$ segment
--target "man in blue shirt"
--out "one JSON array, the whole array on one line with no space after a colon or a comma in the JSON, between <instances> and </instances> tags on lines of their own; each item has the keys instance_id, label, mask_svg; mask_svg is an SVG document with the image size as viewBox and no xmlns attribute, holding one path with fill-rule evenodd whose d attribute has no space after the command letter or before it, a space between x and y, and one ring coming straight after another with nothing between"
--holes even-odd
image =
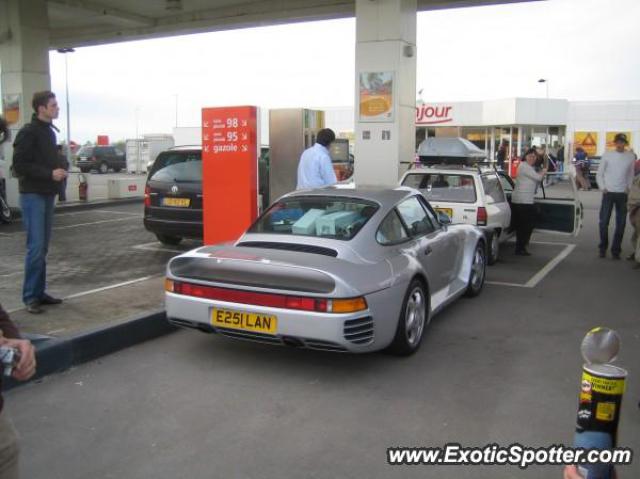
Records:
<instances>
[{"instance_id":1,"label":"man in blue shirt","mask_svg":"<svg viewBox=\"0 0 640 479\"><path fill-rule=\"evenodd\" d=\"M329 186L338 182L333 168L329 150L330 145L335 141L336 137L334 132L330 129L326 128L319 131L317 136L316 143L302 153L298 167L297 178L297 185L296 189L302 189L317 188L325 186Z\"/></svg>"}]
</instances>

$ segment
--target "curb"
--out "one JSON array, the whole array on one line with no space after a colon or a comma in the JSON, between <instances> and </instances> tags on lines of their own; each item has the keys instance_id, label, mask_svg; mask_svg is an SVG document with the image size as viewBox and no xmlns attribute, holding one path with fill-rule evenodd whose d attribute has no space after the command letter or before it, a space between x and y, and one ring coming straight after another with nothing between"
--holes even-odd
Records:
<instances>
[{"instance_id":1,"label":"curb","mask_svg":"<svg viewBox=\"0 0 640 479\"><path fill-rule=\"evenodd\" d=\"M54 214L77 211L94 209L109 206L116 206L128 204L141 203L145 200L141 197L137 197L133 198L128 198L113 200L100 200L84 203L75 203L61 206L58 202L54 210ZM11 212L12 216L11 221L21 221L21 212L20 208L11 207Z\"/></svg>"},{"instance_id":2,"label":"curb","mask_svg":"<svg viewBox=\"0 0 640 479\"><path fill-rule=\"evenodd\" d=\"M39 379L51 374L62 372L73 367L138 344L177 331L177 327L173 326L167 321L165 311L154 312L118 324L103 327L89 331L64 339L38 335L30 337L26 335L27 339L31 339L36 349L37 373L33 378L26 382L19 382L7 377L3 382L3 390L8 390Z\"/></svg>"}]
</instances>

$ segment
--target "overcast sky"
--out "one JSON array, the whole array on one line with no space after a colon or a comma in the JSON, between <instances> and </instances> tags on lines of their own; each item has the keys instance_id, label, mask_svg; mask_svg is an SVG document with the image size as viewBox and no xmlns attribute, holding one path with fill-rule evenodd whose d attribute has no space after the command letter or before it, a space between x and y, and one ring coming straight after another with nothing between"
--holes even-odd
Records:
<instances>
[{"instance_id":1,"label":"overcast sky","mask_svg":"<svg viewBox=\"0 0 640 479\"><path fill-rule=\"evenodd\" d=\"M320 107L353 106L354 100L355 19L340 20L220 32L82 48L69 56L69 73L72 139L79 142L94 141L98 134L107 134L114 141L145 133L171 133L176 120L176 93L179 126L198 126L201 107L248 104L264 107ZM420 13L418 17L417 90L423 89L424 101L480 100L509 97L545 97L545 87L536 80L548 77L550 97L574 100L640 100L640 0L552 0L540 2ZM65 136L64 81L64 56L53 51L50 55L53 88L62 106L60 119L61 139Z\"/></svg>"}]
</instances>

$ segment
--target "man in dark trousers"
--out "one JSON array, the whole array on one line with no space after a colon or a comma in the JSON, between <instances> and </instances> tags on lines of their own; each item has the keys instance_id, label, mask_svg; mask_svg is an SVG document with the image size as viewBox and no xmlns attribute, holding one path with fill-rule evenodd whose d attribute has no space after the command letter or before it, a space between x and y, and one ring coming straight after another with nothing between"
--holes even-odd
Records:
<instances>
[{"instance_id":1,"label":"man in dark trousers","mask_svg":"<svg viewBox=\"0 0 640 479\"><path fill-rule=\"evenodd\" d=\"M602 192L602 200L599 219L600 240L599 249L599 257L604 258L609 245L609 225L612 212L615 208L616 222L611 249L612 259L620 260L622 241L626 223L628 194L634 177L635 154L626 149L628 142L627 136L623 133L617 133L614 138L615 150L605 152L601 158L596 177L598 185Z\"/></svg>"},{"instance_id":2,"label":"man in dark trousers","mask_svg":"<svg viewBox=\"0 0 640 479\"><path fill-rule=\"evenodd\" d=\"M55 95L50 91L34 93L32 104L34 112L31 122L25 125L19 132L14 143L13 165L14 171L19 180L20 203L24 227L27 234L27 249L25 261L25 274L23 288L23 301L28 312L35 314L43 312L42 305L58 304L62 301L45 293L46 279L46 259L51 235L55 197L60 191L61 183L67 175L59 156L56 144L55 126L51 122L58 117L59 109Z\"/></svg>"},{"instance_id":3,"label":"man in dark trousers","mask_svg":"<svg viewBox=\"0 0 640 479\"><path fill-rule=\"evenodd\" d=\"M6 348L13 348L19 352L19 359L12 372L12 378L22 381L28 380L36 371L36 362L34 349L30 341L21 339L17 328L0 304L0 346ZM18 464L19 449L15 430L4 408L3 399L1 395L1 387L2 374L0 374L0 478L7 479L15 479L19 478Z\"/></svg>"}]
</instances>

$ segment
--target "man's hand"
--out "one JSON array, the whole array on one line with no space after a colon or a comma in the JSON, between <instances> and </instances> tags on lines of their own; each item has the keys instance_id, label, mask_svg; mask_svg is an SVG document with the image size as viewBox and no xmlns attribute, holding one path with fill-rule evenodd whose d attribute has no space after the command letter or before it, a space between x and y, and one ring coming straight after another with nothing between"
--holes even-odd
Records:
<instances>
[{"instance_id":1,"label":"man's hand","mask_svg":"<svg viewBox=\"0 0 640 479\"><path fill-rule=\"evenodd\" d=\"M603 194L607 194L608 192L608 190L607 189L603 189L602 192Z\"/></svg>"},{"instance_id":2,"label":"man's hand","mask_svg":"<svg viewBox=\"0 0 640 479\"><path fill-rule=\"evenodd\" d=\"M566 466L563 472L563 479L584 479L582 475L580 474L579 473L575 465L569 465L571 466Z\"/></svg>"},{"instance_id":3,"label":"man's hand","mask_svg":"<svg viewBox=\"0 0 640 479\"><path fill-rule=\"evenodd\" d=\"M52 171L52 179L59 182L63 180L63 179L67 177L67 173L65 169L61 168L57 168Z\"/></svg>"},{"instance_id":4,"label":"man's hand","mask_svg":"<svg viewBox=\"0 0 640 479\"><path fill-rule=\"evenodd\" d=\"M27 340L17 339L9 339L0 336L0 346L15 348L20 352L20 358L18 364L14 367L12 375L16 380L22 381L26 381L35 374L36 368L35 350L31 342Z\"/></svg>"},{"instance_id":5,"label":"man's hand","mask_svg":"<svg viewBox=\"0 0 640 479\"><path fill-rule=\"evenodd\" d=\"M541 171L541 173L543 176L547 174L548 170L548 168L543 168Z\"/></svg>"}]
</instances>

